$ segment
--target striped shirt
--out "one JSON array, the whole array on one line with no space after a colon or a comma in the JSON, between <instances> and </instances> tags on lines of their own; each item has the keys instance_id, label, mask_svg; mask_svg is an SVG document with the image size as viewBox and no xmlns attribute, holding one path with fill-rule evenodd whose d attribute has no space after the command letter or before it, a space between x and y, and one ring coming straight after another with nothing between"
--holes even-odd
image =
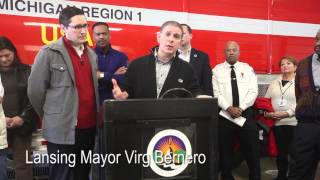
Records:
<instances>
[{"instance_id":1,"label":"striped shirt","mask_svg":"<svg viewBox=\"0 0 320 180\"><path fill-rule=\"evenodd\" d=\"M163 86L168 74L172 64L172 60L171 60L167 62L163 62L158 59L158 57L156 57L156 77L157 93L157 97L158 99Z\"/></svg>"}]
</instances>

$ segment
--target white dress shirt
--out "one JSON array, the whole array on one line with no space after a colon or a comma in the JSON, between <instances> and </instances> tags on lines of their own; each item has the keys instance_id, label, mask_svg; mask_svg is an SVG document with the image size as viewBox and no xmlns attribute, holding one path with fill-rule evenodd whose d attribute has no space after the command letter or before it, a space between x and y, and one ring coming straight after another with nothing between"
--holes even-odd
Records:
<instances>
[{"instance_id":1,"label":"white dress shirt","mask_svg":"<svg viewBox=\"0 0 320 180\"><path fill-rule=\"evenodd\" d=\"M182 50L179 49L178 52L179 50L179 58L189 63L190 63L191 50L191 46L185 54Z\"/></svg>"},{"instance_id":2,"label":"white dress shirt","mask_svg":"<svg viewBox=\"0 0 320 180\"><path fill-rule=\"evenodd\" d=\"M236 75L239 94L239 106L242 110L246 110L249 107L253 105L258 94L258 90L257 77L253 70L251 66L246 63L241 62L237 62L234 64L234 68ZM214 97L218 98L218 104L220 108L225 111L228 107L232 106L233 102L232 98L231 77L230 75L231 71L230 64L226 62L216 65L212 71L213 77L212 75L212 80L214 95Z\"/></svg>"},{"instance_id":3,"label":"white dress shirt","mask_svg":"<svg viewBox=\"0 0 320 180\"><path fill-rule=\"evenodd\" d=\"M0 78L0 97L3 98L4 94L4 90L1 79L1 75Z\"/></svg>"},{"instance_id":4,"label":"white dress shirt","mask_svg":"<svg viewBox=\"0 0 320 180\"><path fill-rule=\"evenodd\" d=\"M316 59L320 58L319 56L318 58L318 54L315 53L312 58L312 72L314 81L315 87L319 89L320 87L320 64L319 60Z\"/></svg>"}]
</instances>

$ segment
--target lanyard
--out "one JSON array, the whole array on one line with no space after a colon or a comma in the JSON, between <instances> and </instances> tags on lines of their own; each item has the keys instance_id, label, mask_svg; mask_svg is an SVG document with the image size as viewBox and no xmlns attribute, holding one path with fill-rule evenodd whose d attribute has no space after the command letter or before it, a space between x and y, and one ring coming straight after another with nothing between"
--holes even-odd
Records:
<instances>
[{"instance_id":1,"label":"lanyard","mask_svg":"<svg viewBox=\"0 0 320 180\"><path fill-rule=\"evenodd\" d=\"M288 82L290 83L286 89L285 88L283 92L282 85L282 84L280 81L279 84L281 95L281 101L283 101L283 98L285 94L290 87L293 83L292 81Z\"/></svg>"}]
</instances>

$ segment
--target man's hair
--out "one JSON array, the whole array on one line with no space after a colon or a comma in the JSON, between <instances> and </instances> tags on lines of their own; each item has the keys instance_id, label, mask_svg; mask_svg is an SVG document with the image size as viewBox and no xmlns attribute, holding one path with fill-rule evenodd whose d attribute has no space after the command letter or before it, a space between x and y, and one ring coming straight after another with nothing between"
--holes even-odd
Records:
<instances>
[{"instance_id":1,"label":"man's hair","mask_svg":"<svg viewBox=\"0 0 320 180\"><path fill-rule=\"evenodd\" d=\"M192 34L192 30L190 26L186 24L181 24L182 28L183 26L187 27L188 32L191 34Z\"/></svg>"},{"instance_id":2,"label":"man's hair","mask_svg":"<svg viewBox=\"0 0 320 180\"><path fill-rule=\"evenodd\" d=\"M18 56L16 47L14 45L8 38L4 36L0 36L0 51L6 49L14 53L14 60L12 64L14 65L15 64L20 64L21 62L19 56Z\"/></svg>"},{"instance_id":3,"label":"man's hair","mask_svg":"<svg viewBox=\"0 0 320 180\"><path fill-rule=\"evenodd\" d=\"M102 25L107 27L107 29L109 29L109 25L107 23L103 22L97 22L93 24L92 29L92 30L97 26Z\"/></svg>"},{"instance_id":4,"label":"man's hair","mask_svg":"<svg viewBox=\"0 0 320 180\"><path fill-rule=\"evenodd\" d=\"M316 35L315 39L318 41L320 41L320 29L319 29Z\"/></svg>"},{"instance_id":5,"label":"man's hair","mask_svg":"<svg viewBox=\"0 0 320 180\"><path fill-rule=\"evenodd\" d=\"M181 24L175 21L166 21L166 22L162 24L160 28L160 32L162 32L162 31L166 26L170 25L178 27L181 31L182 33L183 31Z\"/></svg>"},{"instance_id":6,"label":"man's hair","mask_svg":"<svg viewBox=\"0 0 320 180\"><path fill-rule=\"evenodd\" d=\"M239 52L240 50L240 46L238 42L234 41L230 40L232 41L227 41L227 42L224 48L224 51L226 51L228 45L232 43L236 44L236 45L238 49Z\"/></svg>"},{"instance_id":7,"label":"man's hair","mask_svg":"<svg viewBox=\"0 0 320 180\"><path fill-rule=\"evenodd\" d=\"M297 61L296 61L295 57L291 56L284 56L284 58L283 56L279 62L279 66L281 67L281 64L284 59L288 60L290 62L296 66L297 65Z\"/></svg>"},{"instance_id":8,"label":"man's hair","mask_svg":"<svg viewBox=\"0 0 320 180\"><path fill-rule=\"evenodd\" d=\"M77 15L84 15L84 12L80 9L76 7L72 6L69 6L65 8L60 12L59 19L59 23L65 25L63 26L68 26L71 21L69 20L73 17Z\"/></svg>"}]
</instances>

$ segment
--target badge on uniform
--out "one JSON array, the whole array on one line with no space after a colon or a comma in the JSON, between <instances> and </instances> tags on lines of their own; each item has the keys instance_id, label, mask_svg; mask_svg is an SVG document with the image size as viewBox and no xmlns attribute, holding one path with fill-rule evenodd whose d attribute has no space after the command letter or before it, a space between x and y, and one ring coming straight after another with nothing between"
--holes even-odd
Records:
<instances>
[{"instance_id":1,"label":"badge on uniform","mask_svg":"<svg viewBox=\"0 0 320 180\"><path fill-rule=\"evenodd\" d=\"M176 80L180 83L183 83L183 79L178 78L180 79Z\"/></svg>"}]
</instances>

